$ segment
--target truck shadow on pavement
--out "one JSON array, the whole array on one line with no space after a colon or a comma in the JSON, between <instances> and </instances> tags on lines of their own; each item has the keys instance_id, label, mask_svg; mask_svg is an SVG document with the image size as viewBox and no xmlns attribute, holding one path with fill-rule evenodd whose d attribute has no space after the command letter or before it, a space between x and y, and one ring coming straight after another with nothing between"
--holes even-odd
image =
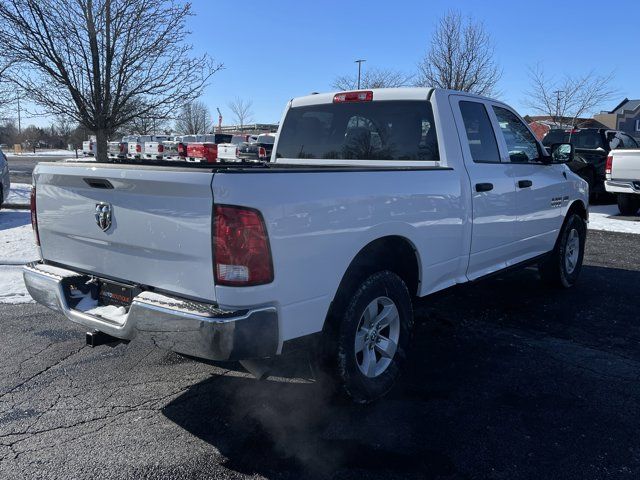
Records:
<instances>
[{"instance_id":1,"label":"truck shadow on pavement","mask_svg":"<svg viewBox=\"0 0 640 480\"><path fill-rule=\"evenodd\" d=\"M4 211L0 210L0 231L14 228L26 225L31 223L30 215L30 211Z\"/></svg>"},{"instance_id":2,"label":"truck shadow on pavement","mask_svg":"<svg viewBox=\"0 0 640 480\"><path fill-rule=\"evenodd\" d=\"M393 392L380 402L364 407L336 402L316 384L281 378L259 382L233 371L204 380L163 408L164 416L216 448L226 458L225 467L244 474L259 474L269 478L489 478L597 478L611 471L632 476L640 475L640 444L635 431L639 421L640 329L638 320L640 272L585 265L580 283L575 289L563 292L547 289L538 282L536 271L526 270L450 290L417 303L415 340L405 374Z\"/></svg>"}]
</instances>

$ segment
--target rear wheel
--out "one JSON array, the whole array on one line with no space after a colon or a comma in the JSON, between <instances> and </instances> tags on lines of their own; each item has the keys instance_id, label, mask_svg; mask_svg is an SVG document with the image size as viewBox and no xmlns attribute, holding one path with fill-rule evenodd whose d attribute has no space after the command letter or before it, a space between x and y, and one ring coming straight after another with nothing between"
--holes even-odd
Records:
<instances>
[{"instance_id":1,"label":"rear wheel","mask_svg":"<svg viewBox=\"0 0 640 480\"><path fill-rule=\"evenodd\" d=\"M640 208L640 194L629 194L621 193L617 195L617 202L619 210L622 215L628 216L632 216L636 214Z\"/></svg>"},{"instance_id":2,"label":"rear wheel","mask_svg":"<svg viewBox=\"0 0 640 480\"><path fill-rule=\"evenodd\" d=\"M539 264L539 270L542 280L546 283L552 286L564 288L570 288L577 282L582 266L586 236L586 224L582 217L573 212L567 219L561 231L555 247L553 251L547 259Z\"/></svg>"},{"instance_id":3,"label":"rear wheel","mask_svg":"<svg viewBox=\"0 0 640 480\"><path fill-rule=\"evenodd\" d=\"M325 364L339 392L357 403L368 403L381 397L390 390L399 375L408 350L413 324L413 314L411 300L406 284L396 274L389 271L381 271L370 276L351 293L347 302L336 302L345 306L339 311L334 313L330 320L332 324L325 330Z\"/></svg>"}]
</instances>

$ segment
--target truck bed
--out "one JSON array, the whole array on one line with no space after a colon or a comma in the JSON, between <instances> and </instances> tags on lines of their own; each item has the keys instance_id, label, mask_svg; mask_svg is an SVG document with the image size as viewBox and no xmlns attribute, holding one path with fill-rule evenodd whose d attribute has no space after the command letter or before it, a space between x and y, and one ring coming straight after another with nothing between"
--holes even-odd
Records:
<instances>
[{"instance_id":1,"label":"truck bed","mask_svg":"<svg viewBox=\"0 0 640 480\"><path fill-rule=\"evenodd\" d=\"M433 166L418 167L310 166L257 163L210 164L200 163L179 163L159 160L142 164L131 161L123 163L40 163L35 170L38 221L43 259L50 263L112 280L154 288L159 291L210 302L219 301L213 279L212 236L212 213L214 200L220 204L237 204L255 208L266 208L265 217L268 227L285 228L294 219L281 209L284 204L300 209L300 214L313 221L309 228L324 231L340 224L340 228L348 228L352 221L350 214L343 217L327 212L316 212L316 202L327 202L337 191L331 186L342 185L341 202L360 215L367 212L366 201L375 190L378 203L401 192L407 202L413 202L405 188L400 188L402 171L445 171L453 169ZM430 210L445 200L443 188L460 189L456 176L445 182L432 178L434 194L420 196ZM346 188L355 181L343 172L389 172L374 175L371 181L377 187L354 192ZM103 232L95 210L106 203L111 208L112 226ZM250 178L233 178L237 176L277 175L277 179L266 181ZM335 237L323 234L324 248L329 248ZM378 215L392 214L388 206L379 204ZM277 235L272 239L274 251L279 251L282 244ZM306 198L290 196L301 189L307 193ZM382 195L382 185L387 185L389 196ZM385 184L385 178L396 179L395 184ZM368 220L362 219L362 227L371 227ZM285 265L289 260L278 259L279 265ZM300 174L294 181L288 174ZM238 304L240 298L232 298L232 304ZM441 217L436 208L432 214Z\"/></svg>"}]
</instances>

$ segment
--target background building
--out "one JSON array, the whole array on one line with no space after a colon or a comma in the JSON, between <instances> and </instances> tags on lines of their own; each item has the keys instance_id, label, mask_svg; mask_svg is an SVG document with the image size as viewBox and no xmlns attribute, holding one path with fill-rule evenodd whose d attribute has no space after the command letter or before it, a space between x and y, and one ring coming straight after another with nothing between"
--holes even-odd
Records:
<instances>
[{"instance_id":1,"label":"background building","mask_svg":"<svg viewBox=\"0 0 640 480\"><path fill-rule=\"evenodd\" d=\"M594 119L605 125L609 128L619 130L635 138L640 140L640 100L630 100L626 98L610 112L602 112L594 116Z\"/></svg>"}]
</instances>

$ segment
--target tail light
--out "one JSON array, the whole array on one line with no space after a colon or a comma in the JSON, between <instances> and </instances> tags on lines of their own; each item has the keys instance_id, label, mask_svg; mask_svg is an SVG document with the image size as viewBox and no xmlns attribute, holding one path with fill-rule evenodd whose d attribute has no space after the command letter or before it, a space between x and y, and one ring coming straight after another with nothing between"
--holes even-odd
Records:
<instances>
[{"instance_id":1,"label":"tail light","mask_svg":"<svg viewBox=\"0 0 640 480\"><path fill-rule=\"evenodd\" d=\"M164 146L161 144L159 144L157 149L158 153L163 153L164 151Z\"/></svg>"},{"instance_id":2,"label":"tail light","mask_svg":"<svg viewBox=\"0 0 640 480\"><path fill-rule=\"evenodd\" d=\"M605 168L605 175L611 175L612 171L613 156L609 155L607 158Z\"/></svg>"},{"instance_id":3,"label":"tail light","mask_svg":"<svg viewBox=\"0 0 640 480\"><path fill-rule=\"evenodd\" d=\"M126 151L126 144L124 143L120 143L119 146L119 152L121 153L125 153Z\"/></svg>"},{"instance_id":4,"label":"tail light","mask_svg":"<svg viewBox=\"0 0 640 480\"><path fill-rule=\"evenodd\" d=\"M259 158L266 158L267 155L266 150L264 147L259 147L258 150L258 154Z\"/></svg>"},{"instance_id":5,"label":"tail light","mask_svg":"<svg viewBox=\"0 0 640 480\"><path fill-rule=\"evenodd\" d=\"M218 148L216 144L203 144L203 148L202 159L203 157L207 163L213 163L217 162L218 154Z\"/></svg>"},{"instance_id":6,"label":"tail light","mask_svg":"<svg viewBox=\"0 0 640 480\"><path fill-rule=\"evenodd\" d=\"M334 96L333 103L363 102L373 101L373 91L354 91L352 92L347 92L339 93Z\"/></svg>"},{"instance_id":7,"label":"tail light","mask_svg":"<svg viewBox=\"0 0 640 480\"><path fill-rule=\"evenodd\" d=\"M214 209L214 236L213 241L215 265L215 281L217 285L236 286L248 286L266 284L272 282L274 277L272 258L267 231L263 218L259 211L252 209L234 206L216 205Z\"/></svg>"},{"instance_id":8,"label":"tail light","mask_svg":"<svg viewBox=\"0 0 640 480\"><path fill-rule=\"evenodd\" d=\"M38 228L37 215L36 194L36 190L35 186L33 186L30 195L30 207L31 221L36 243L36 245L40 246L40 241Z\"/></svg>"},{"instance_id":9,"label":"tail light","mask_svg":"<svg viewBox=\"0 0 640 480\"><path fill-rule=\"evenodd\" d=\"M183 143L179 143L177 146L177 151L179 156L185 157L186 155L186 145Z\"/></svg>"},{"instance_id":10,"label":"tail light","mask_svg":"<svg viewBox=\"0 0 640 480\"><path fill-rule=\"evenodd\" d=\"M136 151L137 153L141 153L141 146L142 145L138 144L136 146Z\"/></svg>"}]
</instances>

